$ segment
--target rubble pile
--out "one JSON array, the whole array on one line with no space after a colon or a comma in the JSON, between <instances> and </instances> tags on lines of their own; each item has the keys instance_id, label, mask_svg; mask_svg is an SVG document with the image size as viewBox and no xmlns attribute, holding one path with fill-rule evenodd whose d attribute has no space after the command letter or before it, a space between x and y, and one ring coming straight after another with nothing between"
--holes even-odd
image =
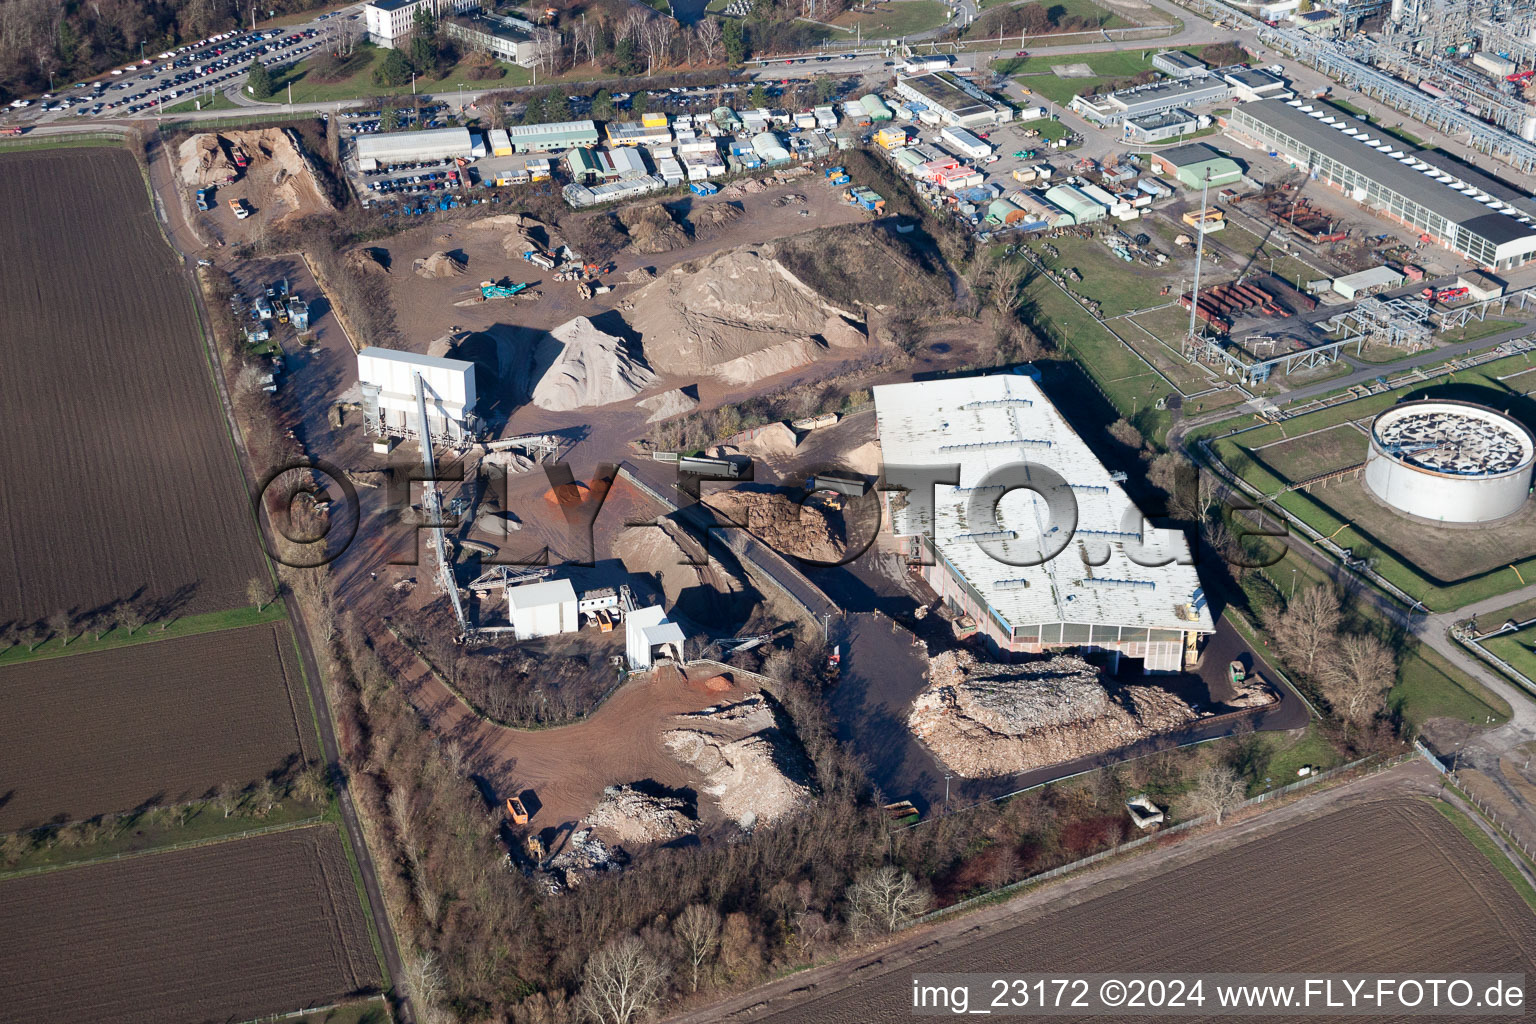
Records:
<instances>
[{"instance_id":1,"label":"rubble pile","mask_svg":"<svg viewBox=\"0 0 1536 1024\"><path fill-rule=\"evenodd\" d=\"M1005 665L981 661L965 650L943 653L931 661L929 686L916 697L908 717L908 727L948 770L965 777L980 778L1010 775L1128 746L1157 733L1174 730L1196 719L1196 713L1177 696L1157 686L1109 683L1095 667L1074 655L1058 655L1042 661Z\"/></svg>"},{"instance_id":2,"label":"rubble pile","mask_svg":"<svg viewBox=\"0 0 1536 1024\"><path fill-rule=\"evenodd\" d=\"M631 785L607 786L600 804L585 818L585 825L605 830L616 838L618 842L636 845L670 841L697 831L696 809L691 802L676 796L646 793Z\"/></svg>"},{"instance_id":3,"label":"rubble pile","mask_svg":"<svg viewBox=\"0 0 1536 1024\"><path fill-rule=\"evenodd\" d=\"M793 742L780 730L774 710L760 693L740 700L677 716L677 721L689 726L665 732L662 741L677 759L701 772L706 780L702 791L716 798L723 813L745 831L792 813L809 799L809 767Z\"/></svg>"}]
</instances>

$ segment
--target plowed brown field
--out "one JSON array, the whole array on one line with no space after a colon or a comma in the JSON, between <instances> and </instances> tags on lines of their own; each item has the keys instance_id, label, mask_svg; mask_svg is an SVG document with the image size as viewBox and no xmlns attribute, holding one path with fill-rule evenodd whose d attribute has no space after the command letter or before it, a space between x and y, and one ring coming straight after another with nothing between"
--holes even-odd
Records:
<instances>
[{"instance_id":1,"label":"plowed brown field","mask_svg":"<svg viewBox=\"0 0 1536 1024\"><path fill-rule=\"evenodd\" d=\"M6 965L0 1022L90 1021L114 1024L246 1020L264 1014L324 1004L379 984L380 975L339 835L333 826L323 826L0 882L0 962Z\"/></svg>"},{"instance_id":2,"label":"plowed brown field","mask_svg":"<svg viewBox=\"0 0 1536 1024\"><path fill-rule=\"evenodd\" d=\"M1100 893L1059 911L1048 907L1020 916L1016 925L947 949L860 972L858 983L754 1020L783 1024L863 1024L911 1020L911 975L942 972L1214 972L1531 973L1536 963L1536 919L1507 880L1429 803L1415 799L1352 806L1129 886L1100 886ZM1235 1020L1214 1015L1180 1020Z\"/></svg>"},{"instance_id":3,"label":"plowed brown field","mask_svg":"<svg viewBox=\"0 0 1536 1024\"><path fill-rule=\"evenodd\" d=\"M272 623L0 668L0 829L5 831L198 797L226 781L243 786L317 751L314 724L286 624Z\"/></svg>"},{"instance_id":4,"label":"plowed brown field","mask_svg":"<svg viewBox=\"0 0 1536 1024\"><path fill-rule=\"evenodd\" d=\"M6 417L0 456L0 623L38 620L60 610L89 611L122 598L138 598L150 617L241 606L247 579L262 570L248 503L218 404L187 288L154 222L138 166L126 150L67 150L0 156L0 235L9 254L0 282L4 345L0 345L0 406Z\"/></svg>"}]
</instances>

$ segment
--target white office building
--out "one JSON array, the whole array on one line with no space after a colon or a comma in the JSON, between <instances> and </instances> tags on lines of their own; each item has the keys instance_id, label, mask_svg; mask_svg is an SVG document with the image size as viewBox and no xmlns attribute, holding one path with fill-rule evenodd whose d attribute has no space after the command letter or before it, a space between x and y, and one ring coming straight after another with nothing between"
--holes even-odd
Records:
<instances>
[{"instance_id":1,"label":"white office building","mask_svg":"<svg viewBox=\"0 0 1536 1024\"><path fill-rule=\"evenodd\" d=\"M423 12L438 20L480 8L480 0L374 0L363 7L364 28L369 40L377 45L394 49L409 40L414 31L417 12Z\"/></svg>"}]
</instances>

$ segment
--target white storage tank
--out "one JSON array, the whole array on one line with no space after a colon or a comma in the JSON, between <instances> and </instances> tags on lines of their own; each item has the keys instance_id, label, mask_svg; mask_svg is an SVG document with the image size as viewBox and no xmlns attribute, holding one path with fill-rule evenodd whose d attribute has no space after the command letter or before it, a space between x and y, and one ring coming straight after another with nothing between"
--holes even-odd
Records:
<instances>
[{"instance_id":1,"label":"white storage tank","mask_svg":"<svg viewBox=\"0 0 1536 1024\"><path fill-rule=\"evenodd\" d=\"M1504 518L1520 510L1530 492L1536 443L1525 426L1506 414L1472 403L1433 399L1401 404L1381 413L1373 423L1364 479L1369 490L1390 507L1422 519L1458 523L1483 523Z\"/></svg>"}]
</instances>

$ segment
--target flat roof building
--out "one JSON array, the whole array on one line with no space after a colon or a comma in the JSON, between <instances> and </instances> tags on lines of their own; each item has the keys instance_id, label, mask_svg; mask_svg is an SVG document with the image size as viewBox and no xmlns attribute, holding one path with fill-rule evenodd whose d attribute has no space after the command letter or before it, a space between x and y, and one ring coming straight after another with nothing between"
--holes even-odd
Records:
<instances>
[{"instance_id":1,"label":"flat roof building","mask_svg":"<svg viewBox=\"0 0 1536 1024\"><path fill-rule=\"evenodd\" d=\"M446 35L470 49L487 53L500 60L526 67L533 67L537 62L538 48L535 42L536 27L525 20L511 16L477 12L443 19L440 28Z\"/></svg>"},{"instance_id":2,"label":"flat roof building","mask_svg":"<svg viewBox=\"0 0 1536 1024\"><path fill-rule=\"evenodd\" d=\"M1161 113L1125 118L1122 135L1126 141L1134 143L1147 143L1163 141L1194 133L1198 128L1198 118L1192 112L1179 108Z\"/></svg>"},{"instance_id":3,"label":"flat roof building","mask_svg":"<svg viewBox=\"0 0 1536 1024\"><path fill-rule=\"evenodd\" d=\"M1332 284L1332 290L1350 301L1400 286L1404 283L1405 277L1402 273L1383 265L1336 278Z\"/></svg>"},{"instance_id":4,"label":"flat roof building","mask_svg":"<svg viewBox=\"0 0 1536 1024\"><path fill-rule=\"evenodd\" d=\"M506 588L509 618L517 639L521 640L573 632L579 628L578 600L570 580L562 579L523 584Z\"/></svg>"},{"instance_id":5,"label":"flat roof building","mask_svg":"<svg viewBox=\"0 0 1536 1024\"><path fill-rule=\"evenodd\" d=\"M657 605L632 610L625 616L626 636L626 653L631 670L650 669L657 661L667 659L681 662L685 637L679 625L668 620L663 609Z\"/></svg>"},{"instance_id":6,"label":"flat roof building","mask_svg":"<svg viewBox=\"0 0 1536 1024\"><path fill-rule=\"evenodd\" d=\"M364 169L372 169L365 161L372 161L377 165L429 162L462 157L468 159L474 157L475 143L469 129L462 127L416 131L403 131L359 136L354 139L355 152Z\"/></svg>"},{"instance_id":7,"label":"flat roof building","mask_svg":"<svg viewBox=\"0 0 1536 1024\"><path fill-rule=\"evenodd\" d=\"M474 412L476 401L475 366L470 362L372 346L362 348L356 357L366 431L382 436L414 437L418 435L419 407L416 395L417 377L421 379L426 402L428 430L433 438L453 443L472 438L477 428Z\"/></svg>"},{"instance_id":8,"label":"flat roof building","mask_svg":"<svg viewBox=\"0 0 1536 1024\"><path fill-rule=\"evenodd\" d=\"M557 151L580 147L594 147L599 140L596 124L591 120L572 121L512 126L505 129L516 152Z\"/></svg>"},{"instance_id":9,"label":"flat roof building","mask_svg":"<svg viewBox=\"0 0 1536 1024\"><path fill-rule=\"evenodd\" d=\"M1182 51L1170 50L1154 55L1151 62L1154 68L1172 77L1180 79L1203 76L1209 73L1208 66L1202 61Z\"/></svg>"},{"instance_id":10,"label":"flat roof building","mask_svg":"<svg viewBox=\"0 0 1536 1024\"><path fill-rule=\"evenodd\" d=\"M1523 211L1487 193L1458 189L1452 177L1420 157L1420 151L1395 139L1380 137L1367 123L1296 101L1269 100L1235 107L1228 124L1229 135L1278 151L1294 166L1306 169L1314 178L1341 191L1383 217L1408 226L1427 238L1488 268L1503 269L1526 263L1536 251L1536 229Z\"/></svg>"},{"instance_id":11,"label":"flat roof building","mask_svg":"<svg viewBox=\"0 0 1536 1024\"><path fill-rule=\"evenodd\" d=\"M369 41L386 48L395 48L411 38L415 30L415 19L419 12L438 19L479 8L481 0L374 0L363 7L363 27Z\"/></svg>"},{"instance_id":12,"label":"flat roof building","mask_svg":"<svg viewBox=\"0 0 1536 1024\"><path fill-rule=\"evenodd\" d=\"M1243 169L1237 162L1204 143L1192 143L1150 153L1150 162L1154 171L1171 175L1187 188L1199 189L1208 181L1211 186L1224 186L1242 181Z\"/></svg>"},{"instance_id":13,"label":"flat roof building","mask_svg":"<svg viewBox=\"0 0 1536 1024\"><path fill-rule=\"evenodd\" d=\"M1232 86L1218 77L1207 75L1201 77L1135 87L1103 95L1091 96L1075 95L1069 103L1070 109L1101 125L1115 125L1129 117L1140 117L1180 108L1215 104L1230 99Z\"/></svg>"},{"instance_id":14,"label":"flat roof building","mask_svg":"<svg viewBox=\"0 0 1536 1024\"><path fill-rule=\"evenodd\" d=\"M1295 95L1287 86L1285 80L1267 70L1236 67L1218 69L1217 73L1233 88L1233 98L1241 102L1255 102L1265 99L1290 99Z\"/></svg>"},{"instance_id":15,"label":"flat roof building","mask_svg":"<svg viewBox=\"0 0 1536 1024\"><path fill-rule=\"evenodd\" d=\"M907 541L909 557L952 610L971 616L999 651L1036 653L1071 648L1105 651L1115 658L1138 658L1146 671L1175 672L1192 662L1199 635L1215 631L1184 533L1153 528L1111 474L1062 416L1038 383L1024 375L998 374L876 386L874 392L880 442L888 468L889 486L907 489L881 491L893 535Z\"/></svg>"},{"instance_id":16,"label":"flat roof building","mask_svg":"<svg viewBox=\"0 0 1536 1024\"><path fill-rule=\"evenodd\" d=\"M942 124L969 128L1005 123L1014 117L1013 107L994 100L974 85L952 72L939 71L908 77L898 77L895 84L895 92L905 100L920 104Z\"/></svg>"}]
</instances>

